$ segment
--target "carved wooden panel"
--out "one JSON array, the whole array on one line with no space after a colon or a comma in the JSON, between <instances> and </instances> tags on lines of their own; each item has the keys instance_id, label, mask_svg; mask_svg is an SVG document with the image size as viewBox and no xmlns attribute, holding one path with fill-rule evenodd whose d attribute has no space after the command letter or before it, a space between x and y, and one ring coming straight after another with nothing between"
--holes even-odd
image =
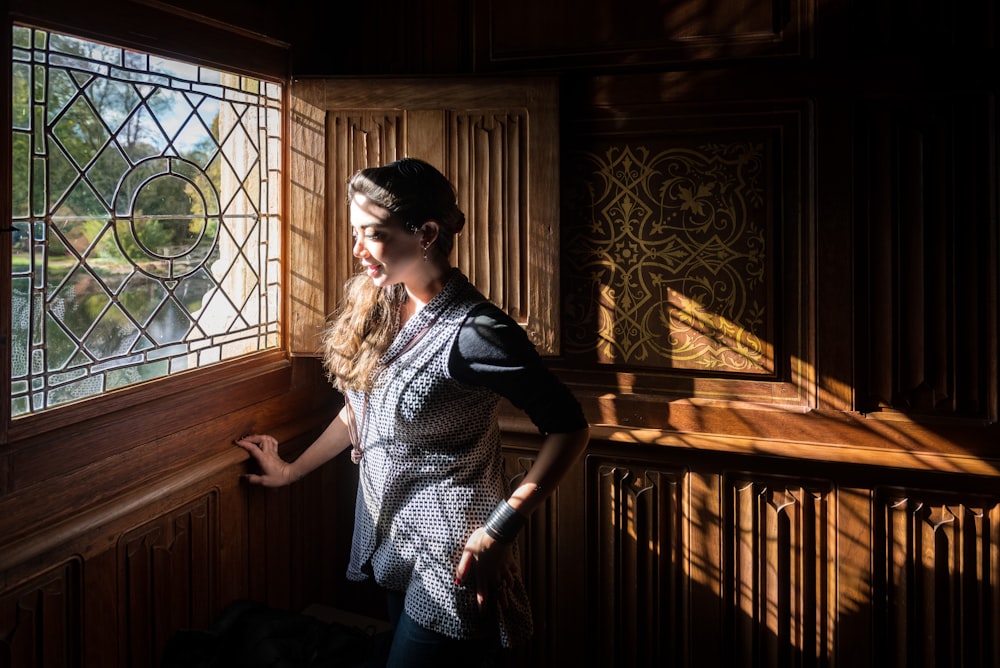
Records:
<instances>
[{"instance_id":1,"label":"carved wooden panel","mask_svg":"<svg viewBox=\"0 0 1000 668\"><path fill-rule=\"evenodd\" d=\"M732 632L731 665L760 666L827 665L833 656L837 605L836 550L837 546L833 504L832 484L791 479L750 477L729 474L725 487L729 500L728 515L724 520L728 532L725 564L731 620L727 627Z\"/></svg>"},{"instance_id":2,"label":"carved wooden panel","mask_svg":"<svg viewBox=\"0 0 1000 668\"><path fill-rule=\"evenodd\" d=\"M859 106L855 189L857 194L859 292L864 298L858 311L858 400L861 411L894 408L913 413L957 415L998 420L998 379L996 214L988 194L995 185L995 160L990 143L983 138L995 135L997 124L992 101L984 96L911 102L867 102Z\"/></svg>"},{"instance_id":3,"label":"carved wooden panel","mask_svg":"<svg viewBox=\"0 0 1000 668\"><path fill-rule=\"evenodd\" d=\"M217 580L218 576L219 546L216 539L219 529L216 494L213 492L183 507L160 516L120 537L117 548L120 573L119 610L120 652L129 665L158 665L170 636L181 628L207 628L213 620L213 614L218 608Z\"/></svg>"},{"instance_id":4,"label":"carved wooden panel","mask_svg":"<svg viewBox=\"0 0 1000 668\"><path fill-rule=\"evenodd\" d=\"M292 93L300 102L327 113L326 134L327 195L326 202L326 306L330 313L338 301L344 281L358 269L351 254L346 181L360 167L386 163L404 156L420 157L435 165L456 185L459 205L467 215L466 228L456 240L454 262L486 296L521 324L542 353L554 354L559 348L558 273L559 185L557 89L554 81L542 79L520 80L507 79L488 82L393 80L363 81L308 80L295 83ZM290 294L294 306L298 296Z\"/></svg>"},{"instance_id":5,"label":"carved wooden panel","mask_svg":"<svg viewBox=\"0 0 1000 668\"><path fill-rule=\"evenodd\" d=\"M520 566L525 585L531 602L534 633L526 647L517 649L516 666L546 666L557 660L553 655L553 630L551 623L554 612L558 605L558 579L556 558L559 546L556 517L558 497L551 497L531 515L527 527L519 536L517 542L520 555ZM534 456L512 451L504 451L504 460L507 488L511 491L517 487L534 462Z\"/></svg>"},{"instance_id":6,"label":"carved wooden panel","mask_svg":"<svg viewBox=\"0 0 1000 668\"><path fill-rule=\"evenodd\" d=\"M349 204L347 198L347 181L356 171L369 166L382 165L407 155L406 144L406 118L404 112L391 110L347 110L337 109L327 113L326 133L327 187L327 207L324 225L326 232L326 295L327 314L333 313L341 296L341 287L349 277L360 269L352 253L352 237L349 224Z\"/></svg>"},{"instance_id":7,"label":"carved wooden panel","mask_svg":"<svg viewBox=\"0 0 1000 668\"><path fill-rule=\"evenodd\" d=\"M530 237L528 194L530 186L530 173L527 162L530 121L527 109L500 110L495 111L459 112L448 115L448 131L454 163L453 178L459 189L458 199L467 216L467 229L456 242L458 265L468 274L483 293L517 320L526 321L531 311L528 292L530 284L523 279L538 270L529 266L530 248L536 241Z\"/></svg>"},{"instance_id":8,"label":"carved wooden panel","mask_svg":"<svg viewBox=\"0 0 1000 668\"><path fill-rule=\"evenodd\" d=\"M878 491L874 549L875 579L875 633L877 664L884 666L948 666L985 667L1000 665L1000 640L997 631L1000 620L1000 497L924 491L883 489Z\"/></svg>"},{"instance_id":9,"label":"carved wooden panel","mask_svg":"<svg viewBox=\"0 0 1000 668\"><path fill-rule=\"evenodd\" d=\"M774 0L767 2L709 3L697 0L662 2L637 0L624 4L587 0L558 0L541 3L528 0L487 0L476 5L477 69L516 67L519 63L604 64L629 64L686 60L710 60L745 55L802 55L806 49L808 32L812 27L812 3L799 0Z\"/></svg>"},{"instance_id":10,"label":"carved wooden panel","mask_svg":"<svg viewBox=\"0 0 1000 668\"><path fill-rule=\"evenodd\" d=\"M806 110L792 106L751 115L728 107L680 108L627 106L606 109L610 118L579 121L575 148L569 152L564 189L564 352L577 368L626 368L642 375L644 385L675 388L690 396L692 383L668 378L678 373L700 378L738 377L752 382L730 385L698 383L695 395L811 404L815 399L815 370L808 341L809 284L811 219L809 191L803 188L805 132L810 123Z\"/></svg>"},{"instance_id":11,"label":"carved wooden panel","mask_svg":"<svg viewBox=\"0 0 1000 668\"><path fill-rule=\"evenodd\" d=\"M776 165L775 147L769 136L760 135L726 142L647 137L630 141L607 140L576 156L583 182L575 185L587 194L576 204L577 227L566 245L569 264L578 289L569 293L566 354L592 356L600 363L773 375L774 314L771 301L777 220L772 216L778 192L769 175Z\"/></svg>"},{"instance_id":12,"label":"carved wooden panel","mask_svg":"<svg viewBox=\"0 0 1000 668\"><path fill-rule=\"evenodd\" d=\"M54 567L12 590L0 596L0 666L12 668L35 666L81 666L82 635L80 562L73 560Z\"/></svg>"},{"instance_id":13,"label":"carved wooden panel","mask_svg":"<svg viewBox=\"0 0 1000 668\"><path fill-rule=\"evenodd\" d=\"M595 516L589 528L592 533L593 561L590 569L588 615L592 615L587 645L594 651L594 665L662 666L678 663L686 647L687 626L685 573L687 557L686 533L683 518L682 472L639 464L595 464L588 472L588 484L594 485L589 494L588 509Z\"/></svg>"}]
</instances>

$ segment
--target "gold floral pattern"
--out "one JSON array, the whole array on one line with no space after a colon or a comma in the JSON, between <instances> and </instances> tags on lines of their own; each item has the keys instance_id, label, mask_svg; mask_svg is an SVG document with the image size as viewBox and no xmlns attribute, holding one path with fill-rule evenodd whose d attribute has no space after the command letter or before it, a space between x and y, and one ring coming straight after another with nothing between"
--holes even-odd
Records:
<instances>
[{"instance_id":1,"label":"gold floral pattern","mask_svg":"<svg viewBox=\"0 0 1000 668\"><path fill-rule=\"evenodd\" d=\"M598 152L578 152L573 167L581 170L569 180L576 186L567 193L565 263L565 354L607 363L746 374L773 373L770 257L774 194L770 191L766 141L667 147L654 152L647 146L611 145Z\"/></svg>"}]
</instances>

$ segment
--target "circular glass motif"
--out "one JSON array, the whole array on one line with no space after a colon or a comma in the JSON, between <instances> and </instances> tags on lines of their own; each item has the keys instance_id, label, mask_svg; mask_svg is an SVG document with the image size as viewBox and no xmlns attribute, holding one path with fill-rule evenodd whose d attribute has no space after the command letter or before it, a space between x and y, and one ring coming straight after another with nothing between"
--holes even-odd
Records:
<instances>
[{"instance_id":1,"label":"circular glass motif","mask_svg":"<svg viewBox=\"0 0 1000 668\"><path fill-rule=\"evenodd\" d=\"M157 278L176 280L195 272L208 261L216 247L220 218L218 194L208 176L195 164L177 157L148 159L135 165L120 181L114 200L114 229L118 243L126 257L143 273Z\"/></svg>"}]
</instances>

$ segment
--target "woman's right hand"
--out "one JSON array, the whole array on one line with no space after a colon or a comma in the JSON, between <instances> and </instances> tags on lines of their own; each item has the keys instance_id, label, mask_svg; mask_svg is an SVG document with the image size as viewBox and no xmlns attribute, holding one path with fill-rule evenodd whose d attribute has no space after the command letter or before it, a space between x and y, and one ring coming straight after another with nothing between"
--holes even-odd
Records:
<instances>
[{"instance_id":1,"label":"woman's right hand","mask_svg":"<svg viewBox=\"0 0 1000 668\"><path fill-rule=\"evenodd\" d=\"M261 470L260 474L249 473L243 476L250 483L262 485L268 487L277 487L287 485L295 480L289 463L284 461L278 453L278 441L269 435L262 435L252 434L235 440L235 444L248 452L256 461Z\"/></svg>"}]
</instances>

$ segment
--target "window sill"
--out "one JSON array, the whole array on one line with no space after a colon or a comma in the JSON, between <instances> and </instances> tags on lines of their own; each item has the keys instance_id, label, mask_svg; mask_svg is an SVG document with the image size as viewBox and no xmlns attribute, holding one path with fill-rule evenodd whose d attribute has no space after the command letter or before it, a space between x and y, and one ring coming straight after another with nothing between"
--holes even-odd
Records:
<instances>
[{"instance_id":1,"label":"window sill","mask_svg":"<svg viewBox=\"0 0 1000 668\"><path fill-rule=\"evenodd\" d=\"M157 416L171 416L167 433L181 430L205 418L201 414L209 404L213 415L227 413L287 391L291 382L291 362L283 351L275 350L250 356L150 382L14 420L9 426L10 448L16 450L41 438L52 439L54 431L69 430L66 436L81 445L90 440L89 433L106 431L117 425L133 425L136 419L157 422ZM161 422L158 426L162 431L164 426Z\"/></svg>"}]
</instances>

